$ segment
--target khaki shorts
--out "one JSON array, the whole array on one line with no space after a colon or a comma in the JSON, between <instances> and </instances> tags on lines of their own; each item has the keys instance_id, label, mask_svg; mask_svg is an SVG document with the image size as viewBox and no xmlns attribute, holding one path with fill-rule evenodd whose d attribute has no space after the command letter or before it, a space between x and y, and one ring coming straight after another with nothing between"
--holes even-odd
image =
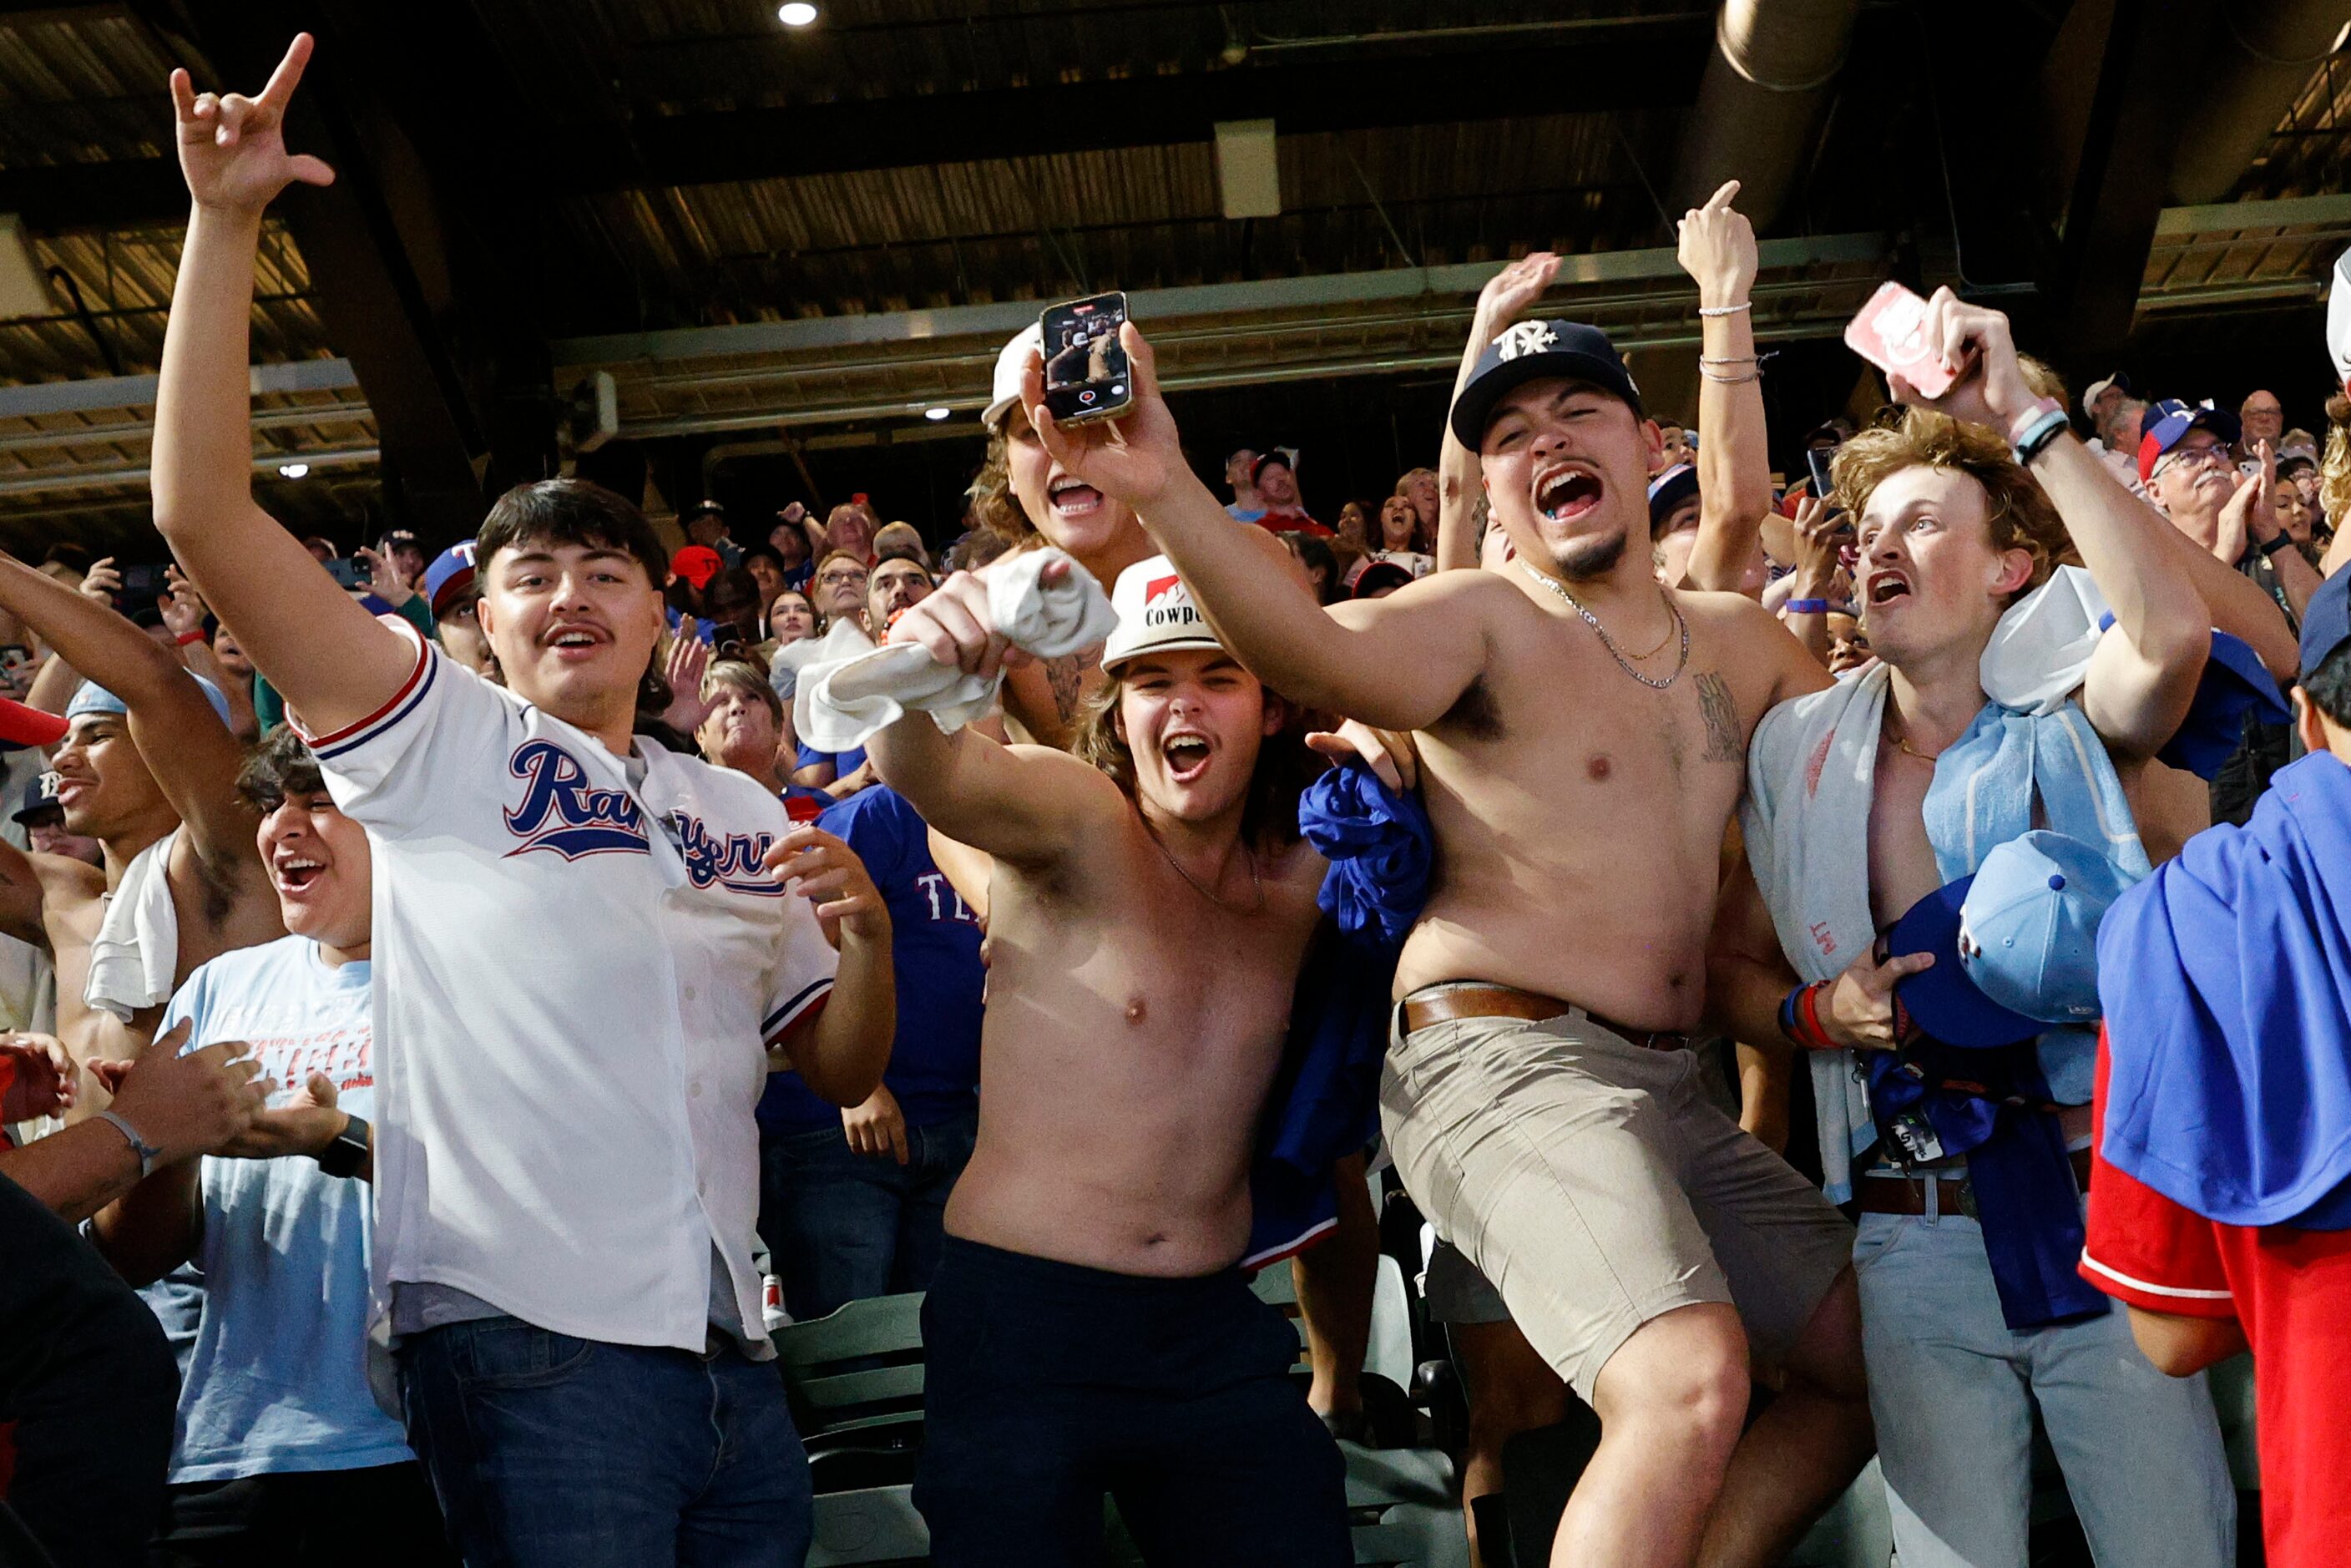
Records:
<instances>
[{"instance_id":1,"label":"khaki shorts","mask_svg":"<svg viewBox=\"0 0 2351 1568\"><path fill-rule=\"evenodd\" d=\"M1602 1366L1644 1322L1701 1301L1734 1304L1758 1356L1774 1362L1792 1349L1852 1253L1853 1229L1806 1180L1706 1100L1694 1053L1638 1048L1574 1012L1538 1023L1509 1019L1465 1019L1404 1034L1399 1008L1381 1089L1383 1129L1405 1187L1433 1225L1493 1284L1531 1343L1589 1403Z\"/></svg>"}]
</instances>

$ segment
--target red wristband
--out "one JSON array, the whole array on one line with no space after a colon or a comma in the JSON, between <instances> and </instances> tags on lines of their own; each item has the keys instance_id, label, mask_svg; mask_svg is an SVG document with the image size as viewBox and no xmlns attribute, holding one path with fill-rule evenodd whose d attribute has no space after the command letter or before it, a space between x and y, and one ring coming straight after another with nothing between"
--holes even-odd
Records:
<instances>
[{"instance_id":1,"label":"red wristband","mask_svg":"<svg viewBox=\"0 0 2351 1568\"><path fill-rule=\"evenodd\" d=\"M1802 1041L1807 1049L1817 1051L1839 1049L1836 1041L1829 1036L1818 1015L1818 999L1821 992L1828 988L1826 982L1816 982L1806 987L1798 998L1795 1011Z\"/></svg>"},{"instance_id":2,"label":"red wristband","mask_svg":"<svg viewBox=\"0 0 2351 1568\"><path fill-rule=\"evenodd\" d=\"M205 641L205 634L199 629L178 635L175 639L175 645L183 647L196 643Z\"/></svg>"}]
</instances>

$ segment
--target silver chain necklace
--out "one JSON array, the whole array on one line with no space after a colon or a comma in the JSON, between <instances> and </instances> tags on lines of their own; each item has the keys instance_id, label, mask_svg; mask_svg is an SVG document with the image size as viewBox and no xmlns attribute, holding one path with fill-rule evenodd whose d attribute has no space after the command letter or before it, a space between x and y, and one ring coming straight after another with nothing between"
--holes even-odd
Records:
<instances>
[{"instance_id":1,"label":"silver chain necklace","mask_svg":"<svg viewBox=\"0 0 2351 1568\"><path fill-rule=\"evenodd\" d=\"M1176 860L1165 845L1146 825L1146 832L1172 869L1197 893L1217 907L1229 913L1259 913L1265 908L1265 897L1258 864L1253 852L1244 845L1244 852L1251 874L1255 903L1254 908L1245 911L1228 904L1195 879Z\"/></svg>"},{"instance_id":2,"label":"silver chain necklace","mask_svg":"<svg viewBox=\"0 0 2351 1568\"><path fill-rule=\"evenodd\" d=\"M1672 686L1685 671L1689 654L1689 632L1687 622L1663 587L1658 591L1679 632L1679 653L1674 673L1661 679L1650 677L1635 668L1598 618L1561 584L1521 560L1519 564L1528 576L1567 603L1594 631L1615 663L1630 677L1652 689L1664 690Z\"/></svg>"}]
</instances>

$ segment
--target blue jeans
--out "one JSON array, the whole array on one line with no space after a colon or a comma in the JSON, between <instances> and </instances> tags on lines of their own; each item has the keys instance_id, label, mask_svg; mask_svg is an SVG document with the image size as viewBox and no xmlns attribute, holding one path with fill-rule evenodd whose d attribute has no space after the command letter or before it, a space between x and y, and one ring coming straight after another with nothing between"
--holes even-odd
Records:
<instances>
[{"instance_id":1,"label":"blue jeans","mask_svg":"<svg viewBox=\"0 0 2351 1568\"><path fill-rule=\"evenodd\" d=\"M851 1149L839 1121L802 1132L762 1136L761 1229L782 1284L785 1308L796 1322L820 1317L852 1301L926 1290L939 1264L946 1201L974 1150L977 1112L941 1124L907 1129L909 1161L902 1167L891 1155L863 1155Z\"/></svg>"},{"instance_id":2,"label":"blue jeans","mask_svg":"<svg viewBox=\"0 0 2351 1568\"><path fill-rule=\"evenodd\" d=\"M2137 1349L2121 1305L2097 1318L2022 1333L2006 1327L1979 1223L1959 1215L1925 1218L1862 1214L1855 1250L1870 1397L1902 1568L2023 1568L2027 1559L2033 1407L2037 1406L2093 1553L2099 1564L2164 1564L2168 1568L2220 1568L2235 1561L2235 1499L2214 1409L2202 1375L2175 1380L2158 1372Z\"/></svg>"},{"instance_id":3,"label":"blue jeans","mask_svg":"<svg viewBox=\"0 0 2351 1568\"><path fill-rule=\"evenodd\" d=\"M430 1475L452 1538L468 1568L800 1568L812 1538L811 1483L777 1367L751 1361L731 1345L714 1355L575 1339L504 1316L451 1324L402 1339L396 1353L407 1434Z\"/></svg>"}]
</instances>

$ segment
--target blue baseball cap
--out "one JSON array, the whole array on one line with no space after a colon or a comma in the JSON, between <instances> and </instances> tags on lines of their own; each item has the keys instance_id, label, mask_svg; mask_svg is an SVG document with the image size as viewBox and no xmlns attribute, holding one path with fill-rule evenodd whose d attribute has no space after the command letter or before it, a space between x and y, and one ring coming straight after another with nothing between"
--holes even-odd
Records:
<instances>
[{"instance_id":1,"label":"blue baseball cap","mask_svg":"<svg viewBox=\"0 0 2351 1568\"><path fill-rule=\"evenodd\" d=\"M65 718L68 727L74 718L91 714L127 715L127 705L118 696L93 682L85 680L76 691L66 710ZM225 727L232 723L227 703L224 694L209 679L190 672L188 676L199 685Z\"/></svg>"},{"instance_id":2,"label":"blue baseball cap","mask_svg":"<svg viewBox=\"0 0 2351 1568\"><path fill-rule=\"evenodd\" d=\"M2036 830L1991 851L1974 874L1956 880L1917 902L1896 924L1887 941L1891 956L1932 952L1935 967L1898 982L1896 996L1925 1032L1946 1044L1971 1048L1996 1047L2034 1039L2052 1025L2094 1021L2099 1015L2095 944L2097 924L2131 882L2107 857L2079 839Z\"/></svg>"},{"instance_id":3,"label":"blue baseball cap","mask_svg":"<svg viewBox=\"0 0 2351 1568\"><path fill-rule=\"evenodd\" d=\"M2300 641L2300 672L2302 680L2308 681L2324 663L2351 637L2351 604L2346 601L2351 594L2351 571L2339 571L2326 580L2313 596L2304 614Z\"/></svg>"},{"instance_id":4,"label":"blue baseball cap","mask_svg":"<svg viewBox=\"0 0 2351 1568\"><path fill-rule=\"evenodd\" d=\"M12 820L22 825L31 818L49 810L61 810L58 796L59 776L54 769L47 769L27 780L19 809L13 813Z\"/></svg>"},{"instance_id":5,"label":"blue baseball cap","mask_svg":"<svg viewBox=\"0 0 2351 1568\"><path fill-rule=\"evenodd\" d=\"M1677 507L1698 493L1698 483L1694 465L1685 463L1668 467L1649 481L1647 495L1650 522L1653 531L1661 527Z\"/></svg>"},{"instance_id":6,"label":"blue baseball cap","mask_svg":"<svg viewBox=\"0 0 2351 1568\"><path fill-rule=\"evenodd\" d=\"M1471 453L1478 451L1496 404L1510 392L1531 380L1574 379L1595 384L1630 405L1637 417L1643 413L1639 392L1608 336L1597 327L1562 319L1520 321L1496 336L1481 352L1471 377L1456 400L1448 418L1454 434Z\"/></svg>"},{"instance_id":7,"label":"blue baseball cap","mask_svg":"<svg viewBox=\"0 0 2351 1568\"><path fill-rule=\"evenodd\" d=\"M2143 417L2142 433L2136 461L2142 484L2150 479L2157 463L2194 429L2209 429L2226 444L2234 445L2242 431L2236 414L2208 405L2192 405L2175 398L2150 404Z\"/></svg>"},{"instance_id":8,"label":"blue baseball cap","mask_svg":"<svg viewBox=\"0 0 2351 1568\"><path fill-rule=\"evenodd\" d=\"M423 591L430 610L436 618L444 612L452 602L475 582L476 541L466 538L443 551L428 567L423 580Z\"/></svg>"}]
</instances>

